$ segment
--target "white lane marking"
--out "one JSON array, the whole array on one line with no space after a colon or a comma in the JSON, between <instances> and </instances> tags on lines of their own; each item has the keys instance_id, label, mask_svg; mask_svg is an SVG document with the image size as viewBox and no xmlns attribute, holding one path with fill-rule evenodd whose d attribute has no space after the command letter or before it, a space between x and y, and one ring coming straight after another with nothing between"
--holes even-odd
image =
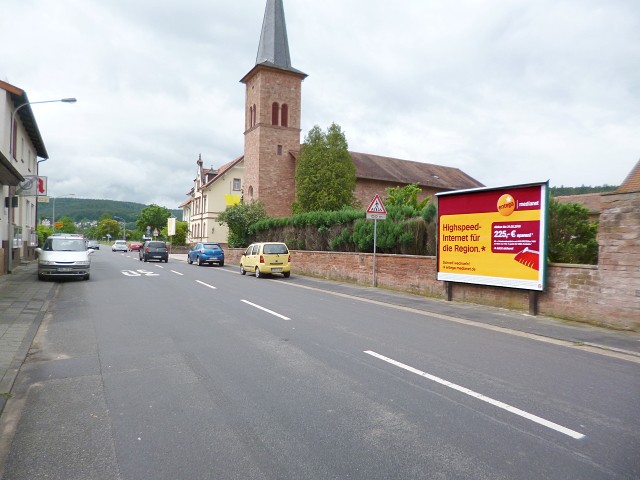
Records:
<instances>
[{"instance_id":1,"label":"white lane marking","mask_svg":"<svg viewBox=\"0 0 640 480\"><path fill-rule=\"evenodd\" d=\"M196 282L207 287L212 289L216 289L216 287L206 283L199 280L196 280Z\"/></svg>"},{"instance_id":2,"label":"white lane marking","mask_svg":"<svg viewBox=\"0 0 640 480\"><path fill-rule=\"evenodd\" d=\"M398 367L426 378L440 384L458 391L507 411L544 426L557 431L578 440L585 438L585 435L517 408L497 400L491 398L471 390L435 376L414 368L372 351L364 351L364 353L372 356Z\"/></svg>"},{"instance_id":3,"label":"white lane marking","mask_svg":"<svg viewBox=\"0 0 640 480\"><path fill-rule=\"evenodd\" d=\"M184 274L173 270L169 270L173 273L178 275L183 276Z\"/></svg>"},{"instance_id":4,"label":"white lane marking","mask_svg":"<svg viewBox=\"0 0 640 480\"><path fill-rule=\"evenodd\" d=\"M155 265L156 269L157 268L163 269L164 267L160 265Z\"/></svg>"},{"instance_id":5,"label":"white lane marking","mask_svg":"<svg viewBox=\"0 0 640 480\"><path fill-rule=\"evenodd\" d=\"M284 320L291 320L291 319L283 315L277 313L271 310L265 308L259 305L253 303L243 299L241 301L247 304L266 312L271 314Z\"/></svg>"}]
</instances>

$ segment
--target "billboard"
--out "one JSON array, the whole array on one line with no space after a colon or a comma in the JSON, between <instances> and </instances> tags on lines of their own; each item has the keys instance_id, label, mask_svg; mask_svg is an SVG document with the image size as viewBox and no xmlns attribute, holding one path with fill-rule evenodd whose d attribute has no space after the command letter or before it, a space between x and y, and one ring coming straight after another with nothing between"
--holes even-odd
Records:
<instances>
[{"instance_id":1,"label":"billboard","mask_svg":"<svg viewBox=\"0 0 640 480\"><path fill-rule=\"evenodd\" d=\"M437 280L488 285L542 291L546 285L546 238L548 195L548 182L531 184L438 193L438 219Z\"/></svg>"}]
</instances>

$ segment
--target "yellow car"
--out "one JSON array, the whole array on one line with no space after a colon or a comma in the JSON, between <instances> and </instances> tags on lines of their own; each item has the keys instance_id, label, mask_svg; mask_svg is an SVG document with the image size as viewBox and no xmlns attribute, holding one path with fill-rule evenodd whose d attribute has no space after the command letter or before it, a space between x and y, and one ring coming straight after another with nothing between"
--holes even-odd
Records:
<instances>
[{"instance_id":1,"label":"yellow car","mask_svg":"<svg viewBox=\"0 0 640 480\"><path fill-rule=\"evenodd\" d=\"M268 274L277 273L283 274L285 278L290 277L291 266L290 265L290 253L285 243L275 242L252 243L242 255L240 262L240 270L242 275L248 273L255 273L256 278L262 277Z\"/></svg>"}]
</instances>

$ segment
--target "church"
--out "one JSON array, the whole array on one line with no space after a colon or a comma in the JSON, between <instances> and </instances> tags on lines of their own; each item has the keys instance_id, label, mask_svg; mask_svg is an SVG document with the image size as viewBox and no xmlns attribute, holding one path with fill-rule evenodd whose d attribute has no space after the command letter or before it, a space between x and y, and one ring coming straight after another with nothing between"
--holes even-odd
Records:
<instances>
[{"instance_id":1,"label":"church","mask_svg":"<svg viewBox=\"0 0 640 480\"><path fill-rule=\"evenodd\" d=\"M244 154L216 169L204 167L203 158L198 158L195 178L187 199L179 206L183 211L183 219L189 222L188 243L207 241L227 243L228 229L217 222L218 215L230 205L258 200L264 203L268 215L274 217L291 216L291 207L295 200L295 171L297 159L300 153L302 90L302 83L308 75L292 66L286 28L283 0L267 0L255 66L240 80L245 86ZM416 184L422 189L422 198L444 191L483 187L481 183L456 168L356 152L349 152L356 169L356 182L355 197L365 209L376 194L383 196L387 188Z\"/></svg>"}]
</instances>

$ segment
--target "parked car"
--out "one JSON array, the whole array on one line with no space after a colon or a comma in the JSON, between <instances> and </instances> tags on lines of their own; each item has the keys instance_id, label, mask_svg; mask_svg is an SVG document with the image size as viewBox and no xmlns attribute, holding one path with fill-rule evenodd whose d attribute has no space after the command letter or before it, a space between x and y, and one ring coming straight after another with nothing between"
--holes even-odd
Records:
<instances>
[{"instance_id":1,"label":"parked car","mask_svg":"<svg viewBox=\"0 0 640 480\"><path fill-rule=\"evenodd\" d=\"M88 249L99 250L100 246L99 242L96 240L89 240L87 244Z\"/></svg>"},{"instance_id":2,"label":"parked car","mask_svg":"<svg viewBox=\"0 0 640 480\"><path fill-rule=\"evenodd\" d=\"M131 242L129 245L129 251L140 251L140 250L144 244L141 242Z\"/></svg>"},{"instance_id":3,"label":"parked car","mask_svg":"<svg viewBox=\"0 0 640 480\"><path fill-rule=\"evenodd\" d=\"M45 241L44 246L35 250L38 257L38 265L37 270L39 279L43 280L47 278L62 277L80 277L86 280L90 279L90 255L95 251L92 249L87 249L86 242L84 238L73 235L57 235L48 237Z\"/></svg>"},{"instance_id":4,"label":"parked car","mask_svg":"<svg viewBox=\"0 0 640 480\"><path fill-rule=\"evenodd\" d=\"M285 243L275 242L263 242L252 244L246 249L240 260L240 269L242 276L248 272L253 273L258 278L268 274L277 273L282 273L286 279L290 276L291 266L291 260L288 248Z\"/></svg>"},{"instance_id":5,"label":"parked car","mask_svg":"<svg viewBox=\"0 0 640 480\"><path fill-rule=\"evenodd\" d=\"M187 262L190 264L196 263L200 266L206 263L210 265L217 264L220 266L224 266L224 251L218 243L205 243L201 242L196 244L187 254Z\"/></svg>"},{"instance_id":6,"label":"parked car","mask_svg":"<svg viewBox=\"0 0 640 480\"><path fill-rule=\"evenodd\" d=\"M125 240L116 240L112 246L112 251L115 252L119 251L126 252L128 251L128 246Z\"/></svg>"},{"instance_id":7,"label":"parked car","mask_svg":"<svg viewBox=\"0 0 640 480\"><path fill-rule=\"evenodd\" d=\"M168 261L168 251L166 243L162 241L146 241L142 247L139 251L139 260L146 262L150 260L157 260L161 262L164 261L166 264Z\"/></svg>"}]
</instances>

